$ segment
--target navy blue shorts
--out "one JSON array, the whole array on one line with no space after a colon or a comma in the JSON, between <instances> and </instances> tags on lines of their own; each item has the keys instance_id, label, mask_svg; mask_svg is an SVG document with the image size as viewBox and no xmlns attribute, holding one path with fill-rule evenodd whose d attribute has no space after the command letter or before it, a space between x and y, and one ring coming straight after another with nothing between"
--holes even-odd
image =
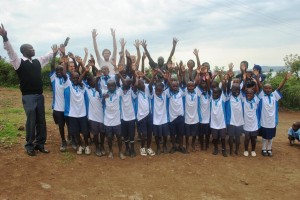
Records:
<instances>
[{"instance_id":1,"label":"navy blue shorts","mask_svg":"<svg viewBox=\"0 0 300 200\"><path fill-rule=\"evenodd\" d=\"M171 122L169 122L170 135L184 135L184 129L185 131L184 124L184 116L179 116Z\"/></svg>"},{"instance_id":2,"label":"navy blue shorts","mask_svg":"<svg viewBox=\"0 0 300 200\"><path fill-rule=\"evenodd\" d=\"M164 136L168 136L169 134L169 127L168 123L164 123L166 124L158 125L153 125L153 136L160 136L158 137Z\"/></svg>"},{"instance_id":3,"label":"navy blue shorts","mask_svg":"<svg viewBox=\"0 0 300 200\"><path fill-rule=\"evenodd\" d=\"M127 140L134 141L135 133L135 120L127 121L121 120L121 130L122 128L121 132L123 137L126 143Z\"/></svg>"},{"instance_id":4,"label":"navy blue shorts","mask_svg":"<svg viewBox=\"0 0 300 200\"><path fill-rule=\"evenodd\" d=\"M198 131L199 124L198 123L196 124L185 124L185 136L196 136Z\"/></svg>"},{"instance_id":5,"label":"navy blue shorts","mask_svg":"<svg viewBox=\"0 0 300 200\"><path fill-rule=\"evenodd\" d=\"M137 126L138 132L145 136L149 134L152 134L152 117L150 114L148 115L139 121L137 121Z\"/></svg>"},{"instance_id":6,"label":"navy blue shorts","mask_svg":"<svg viewBox=\"0 0 300 200\"><path fill-rule=\"evenodd\" d=\"M89 121L89 129L92 134L95 135L102 133L104 133L105 129L104 131L104 124L102 123L90 120Z\"/></svg>"},{"instance_id":7,"label":"navy blue shorts","mask_svg":"<svg viewBox=\"0 0 300 200\"><path fill-rule=\"evenodd\" d=\"M228 135L232 137L233 136L241 136L241 135L243 132L243 126L240 126L228 125L227 130Z\"/></svg>"},{"instance_id":8,"label":"navy blue shorts","mask_svg":"<svg viewBox=\"0 0 300 200\"><path fill-rule=\"evenodd\" d=\"M210 124L209 123L205 124L201 123L199 125L199 132L200 134L198 135L209 135L211 131L210 130Z\"/></svg>"},{"instance_id":9,"label":"navy blue shorts","mask_svg":"<svg viewBox=\"0 0 300 200\"><path fill-rule=\"evenodd\" d=\"M246 136L251 136L249 137L253 136L257 136L258 135L258 131L246 131L244 130L245 137Z\"/></svg>"},{"instance_id":10,"label":"navy blue shorts","mask_svg":"<svg viewBox=\"0 0 300 200\"><path fill-rule=\"evenodd\" d=\"M87 136L89 132L88 131L88 121L86 116L77 118L73 117L69 117L69 130L70 134L74 136L78 136L81 132L84 136Z\"/></svg>"},{"instance_id":11,"label":"navy blue shorts","mask_svg":"<svg viewBox=\"0 0 300 200\"><path fill-rule=\"evenodd\" d=\"M222 138L220 139L225 139L226 135L226 128L222 129L211 129L211 131L213 139L217 139Z\"/></svg>"},{"instance_id":12,"label":"navy blue shorts","mask_svg":"<svg viewBox=\"0 0 300 200\"><path fill-rule=\"evenodd\" d=\"M53 117L55 124L59 126L59 127L63 127L66 123L66 121L67 121L65 116L64 115L64 111L59 111L53 110Z\"/></svg>"},{"instance_id":13,"label":"navy blue shorts","mask_svg":"<svg viewBox=\"0 0 300 200\"><path fill-rule=\"evenodd\" d=\"M274 128L267 128L261 127L260 132L261 130L262 138L265 139L271 139L276 136L276 127Z\"/></svg>"},{"instance_id":14,"label":"navy blue shorts","mask_svg":"<svg viewBox=\"0 0 300 200\"><path fill-rule=\"evenodd\" d=\"M106 135L108 138L112 138L114 135L119 136L121 136L121 125L116 125L118 126L105 126L105 131Z\"/></svg>"}]
</instances>

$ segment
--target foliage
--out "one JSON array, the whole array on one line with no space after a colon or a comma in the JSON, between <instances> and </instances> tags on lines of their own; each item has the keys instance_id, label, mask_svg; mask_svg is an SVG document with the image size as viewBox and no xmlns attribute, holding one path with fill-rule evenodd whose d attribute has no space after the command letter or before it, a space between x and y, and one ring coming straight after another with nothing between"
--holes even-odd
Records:
<instances>
[{"instance_id":1,"label":"foliage","mask_svg":"<svg viewBox=\"0 0 300 200\"><path fill-rule=\"evenodd\" d=\"M283 59L288 70L289 70L296 75L296 76L299 81L300 65L300 56L297 54L289 54L291 55L286 55L284 59Z\"/></svg>"}]
</instances>

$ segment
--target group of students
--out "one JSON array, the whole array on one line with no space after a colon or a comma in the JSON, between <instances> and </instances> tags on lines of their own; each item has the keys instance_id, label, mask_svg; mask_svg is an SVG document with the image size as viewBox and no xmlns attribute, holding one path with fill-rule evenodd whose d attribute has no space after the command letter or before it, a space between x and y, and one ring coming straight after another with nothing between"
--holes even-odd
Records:
<instances>
[{"instance_id":1,"label":"group of students","mask_svg":"<svg viewBox=\"0 0 300 200\"><path fill-rule=\"evenodd\" d=\"M277 89L273 92L271 84L263 84L264 77L261 73L261 67L257 65L249 72L247 61L242 61L240 65L241 73L235 77L233 71L233 67L231 63L227 72L217 72L213 75L208 62L201 64L196 48L193 52L197 60L196 70L194 60L188 60L187 67L181 62L175 65L172 60L178 40L174 38L171 52L166 64L161 56L156 64L148 53L146 40L134 42L137 50L137 57L131 56L128 51L124 52L126 41L120 39L121 49L119 63L116 63L116 46L115 31L111 30L114 43L114 52L112 58L109 50L105 49L102 54L103 58L99 54L96 39L98 33L94 29L92 33L95 52L100 69L97 68L93 56L87 61L88 51L83 59L70 53L66 56L65 51L66 45L53 46L54 58L60 52L59 66L55 66L55 58L51 64L51 80L53 92L53 115L55 123L58 124L62 142L60 150L66 152L67 144L64 129L66 122L68 133L78 154L92 154L89 145L89 137L93 138L97 156L105 156L104 142L106 136L109 150L108 157L113 159L113 141L116 136L120 158L124 160L125 156L135 157L135 129L141 140L140 155L145 156L151 156L178 151L184 153L189 153L191 136L191 147L194 151L198 140L202 150L208 150L211 134L214 147L213 154L217 155L219 151L218 145L221 141L221 151L223 156L227 157L225 138L228 134L230 155L239 154L240 138L244 132L244 156L249 156L249 144L251 140L251 156L255 157L256 139L259 133L262 137L262 156L272 156L272 140L276 133L276 126L278 122L278 102L281 98L280 90L291 75L287 74ZM144 61L147 56L151 69L150 80L144 73ZM142 57L142 69L139 71L140 53L140 44L145 52ZM151 149L152 135L155 139L156 151ZM171 149L167 149L167 142L170 135ZM124 156L122 149L123 141L126 147ZM185 148L183 143L185 137Z\"/></svg>"}]
</instances>

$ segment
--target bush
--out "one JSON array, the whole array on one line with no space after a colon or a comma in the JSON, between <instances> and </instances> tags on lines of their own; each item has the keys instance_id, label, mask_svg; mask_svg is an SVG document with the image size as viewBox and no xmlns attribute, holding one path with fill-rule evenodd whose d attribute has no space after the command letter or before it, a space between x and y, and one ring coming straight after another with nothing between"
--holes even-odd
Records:
<instances>
[{"instance_id":1,"label":"bush","mask_svg":"<svg viewBox=\"0 0 300 200\"><path fill-rule=\"evenodd\" d=\"M279 105L283 107L295 110L300 110L300 81L294 76L293 76L286 82L284 86L281 90L283 97L279 102ZM272 85L273 89L276 89L282 81L284 79L285 73L280 73L270 80L270 84Z\"/></svg>"}]
</instances>

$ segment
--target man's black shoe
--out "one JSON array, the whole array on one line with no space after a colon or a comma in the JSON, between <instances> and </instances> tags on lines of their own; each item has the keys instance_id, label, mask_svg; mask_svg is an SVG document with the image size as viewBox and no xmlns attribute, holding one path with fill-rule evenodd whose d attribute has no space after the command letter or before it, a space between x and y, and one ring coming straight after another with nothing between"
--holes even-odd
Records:
<instances>
[{"instance_id":1,"label":"man's black shoe","mask_svg":"<svg viewBox=\"0 0 300 200\"><path fill-rule=\"evenodd\" d=\"M33 150L27 150L27 154L30 156L36 156L36 152Z\"/></svg>"},{"instance_id":2,"label":"man's black shoe","mask_svg":"<svg viewBox=\"0 0 300 200\"><path fill-rule=\"evenodd\" d=\"M50 151L46 149L43 147L44 148L38 147L36 145L35 150L39 151L43 153L50 153Z\"/></svg>"}]
</instances>

